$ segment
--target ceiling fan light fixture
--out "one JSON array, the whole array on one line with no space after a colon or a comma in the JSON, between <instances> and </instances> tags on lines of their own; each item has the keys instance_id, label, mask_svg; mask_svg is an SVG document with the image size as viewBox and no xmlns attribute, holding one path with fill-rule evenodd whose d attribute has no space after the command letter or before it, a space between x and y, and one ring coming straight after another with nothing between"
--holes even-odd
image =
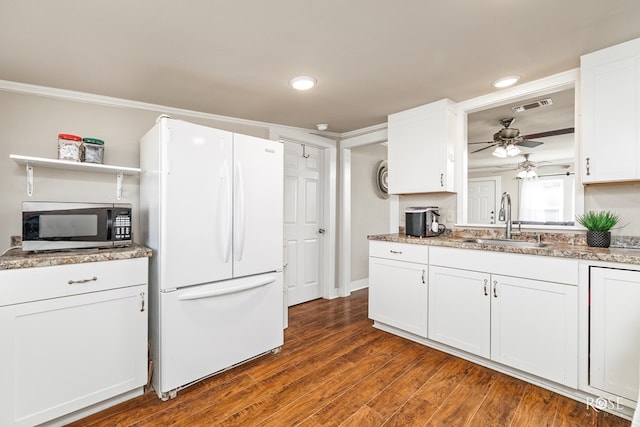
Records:
<instances>
[{"instance_id":1,"label":"ceiling fan light fixture","mask_svg":"<svg viewBox=\"0 0 640 427\"><path fill-rule=\"evenodd\" d=\"M504 147L500 146L499 146L493 151L492 155L499 158L507 158L507 151Z\"/></svg>"},{"instance_id":2,"label":"ceiling fan light fixture","mask_svg":"<svg viewBox=\"0 0 640 427\"><path fill-rule=\"evenodd\" d=\"M505 150L508 157L512 157L516 156L521 153L521 151L518 147L511 143L506 146Z\"/></svg>"},{"instance_id":3,"label":"ceiling fan light fixture","mask_svg":"<svg viewBox=\"0 0 640 427\"><path fill-rule=\"evenodd\" d=\"M303 91L308 90L314 87L317 83L317 79L311 76L300 76L292 78L289 82L290 86L297 90Z\"/></svg>"},{"instance_id":4,"label":"ceiling fan light fixture","mask_svg":"<svg viewBox=\"0 0 640 427\"><path fill-rule=\"evenodd\" d=\"M492 82L492 85L496 88L505 88L511 86L517 82L520 78L520 76L506 76L508 77L503 77L496 80Z\"/></svg>"},{"instance_id":5,"label":"ceiling fan light fixture","mask_svg":"<svg viewBox=\"0 0 640 427\"><path fill-rule=\"evenodd\" d=\"M517 175L517 178L524 179L531 179L536 177L537 175L535 171L528 169L529 170L524 170L520 171Z\"/></svg>"}]
</instances>

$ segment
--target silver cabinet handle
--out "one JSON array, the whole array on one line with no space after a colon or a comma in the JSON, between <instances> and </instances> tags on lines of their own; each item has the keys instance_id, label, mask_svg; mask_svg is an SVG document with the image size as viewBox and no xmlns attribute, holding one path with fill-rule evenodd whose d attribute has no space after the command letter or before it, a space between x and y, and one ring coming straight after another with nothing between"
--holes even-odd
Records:
<instances>
[{"instance_id":1,"label":"silver cabinet handle","mask_svg":"<svg viewBox=\"0 0 640 427\"><path fill-rule=\"evenodd\" d=\"M589 176L590 176L590 159L588 156L586 159L586 175Z\"/></svg>"},{"instance_id":2,"label":"silver cabinet handle","mask_svg":"<svg viewBox=\"0 0 640 427\"><path fill-rule=\"evenodd\" d=\"M423 268L422 273L422 277L421 277L423 285L424 284L426 284L425 277L425 271Z\"/></svg>"},{"instance_id":3,"label":"silver cabinet handle","mask_svg":"<svg viewBox=\"0 0 640 427\"><path fill-rule=\"evenodd\" d=\"M489 279L484 279L484 295L487 296L488 296L487 288L488 280Z\"/></svg>"},{"instance_id":4,"label":"silver cabinet handle","mask_svg":"<svg viewBox=\"0 0 640 427\"><path fill-rule=\"evenodd\" d=\"M75 284L79 284L86 283L92 281L96 281L99 279L95 276L93 276L93 277L89 279L75 280L69 280L68 283L70 285Z\"/></svg>"},{"instance_id":5,"label":"silver cabinet handle","mask_svg":"<svg viewBox=\"0 0 640 427\"><path fill-rule=\"evenodd\" d=\"M498 297L497 292L497 282L498 281L494 280L493 285L493 295L496 299Z\"/></svg>"},{"instance_id":6,"label":"silver cabinet handle","mask_svg":"<svg viewBox=\"0 0 640 427\"><path fill-rule=\"evenodd\" d=\"M398 251L390 250L390 253L397 254L402 254L402 251Z\"/></svg>"},{"instance_id":7,"label":"silver cabinet handle","mask_svg":"<svg viewBox=\"0 0 640 427\"><path fill-rule=\"evenodd\" d=\"M143 312L145 311L145 293L143 292L140 293L140 298L141 306L140 311Z\"/></svg>"}]
</instances>

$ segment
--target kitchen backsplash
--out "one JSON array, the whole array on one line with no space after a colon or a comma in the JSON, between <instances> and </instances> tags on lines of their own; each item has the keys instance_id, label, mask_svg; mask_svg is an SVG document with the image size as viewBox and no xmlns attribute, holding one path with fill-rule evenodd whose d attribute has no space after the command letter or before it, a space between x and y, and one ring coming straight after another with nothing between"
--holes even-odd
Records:
<instances>
[{"instance_id":1,"label":"kitchen backsplash","mask_svg":"<svg viewBox=\"0 0 640 427\"><path fill-rule=\"evenodd\" d=\"M576 245L586 245L586 232L567 232L563 233L541 232L532 232L525 231L513 235L514 240L536 241L539 234L542 242L559 244ZM454 239L479 238L505 238L505 233L503 229L476 229L455 228L446 230L442 237ZM640 249L640 236L618 236L612 235L611 244L611 248L636 248ZM405 227L399 226L399 234L405 234Z\"/></svg>"}]
</instances>

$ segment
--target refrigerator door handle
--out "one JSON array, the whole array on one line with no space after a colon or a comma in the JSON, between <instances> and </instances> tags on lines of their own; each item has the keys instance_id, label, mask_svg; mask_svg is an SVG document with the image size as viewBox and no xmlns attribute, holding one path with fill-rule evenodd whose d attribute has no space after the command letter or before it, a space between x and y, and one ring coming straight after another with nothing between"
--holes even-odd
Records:
<instances>
[{"instance_id":1,"label":"refrigerator door handle","mask_svg":"<svg viewBox=\"0 0 640 427\"><path fill-rule=\"evenodd\" d=\"M178 299L183 301L201 299L222 296L257 288L270 284L276 281L276 277L269 276L262 279L244 284L239 286L234 286L226 288L186 292L178 295Z\"/></svg>"},{"instance_id":2,"label":"refrigerator door handle","mask_svg":"<svg viewBox=\"0 0 640 427\"><path fill-rule=\"evenodd\" d=\"M237 238L234 253L238 262L242 260L245 240L246 218L246 206L244 182L242 163L238 162L236 166L237 178L236 184L237 191L238 209L236 213L238 221Z\"/></svg>"},{"instance_id":3,"label":"refrigerator door handle","mask_svg":"<svg viewBox=\"0 0 640 427\"><path fill-rule=\"evenodd\" d=\"M233 230L233 224L232 220L233 210L232 183L228 165L225 161L223 168L223 179L225 182L225 195L224 200L226 200L226 222L225 226L226 230L226 237L224 237L224 261L225 263L229 262L231 253Z\"/></svg>"}]
</instances>

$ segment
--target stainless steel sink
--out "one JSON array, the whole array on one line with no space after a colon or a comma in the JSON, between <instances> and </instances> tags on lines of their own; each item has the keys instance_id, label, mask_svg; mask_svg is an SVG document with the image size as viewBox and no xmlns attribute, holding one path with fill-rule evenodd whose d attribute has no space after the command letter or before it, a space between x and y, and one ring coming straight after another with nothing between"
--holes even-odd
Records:
<instances>
[{"instance_id":1,"label":"stainless steel sink","mask_svg":"<svg viewBox=\"0 0 640 427\"><path fill-rule=\"evenodd\" d=\"M492 239L472 238L460 240L461 242L468 243L472 243L489 245L504 246L524 247L533 248L540 248L548 246L548 244L544 243L533 242L517 240L507 239Z\"/></svg>"}]
</instances>

